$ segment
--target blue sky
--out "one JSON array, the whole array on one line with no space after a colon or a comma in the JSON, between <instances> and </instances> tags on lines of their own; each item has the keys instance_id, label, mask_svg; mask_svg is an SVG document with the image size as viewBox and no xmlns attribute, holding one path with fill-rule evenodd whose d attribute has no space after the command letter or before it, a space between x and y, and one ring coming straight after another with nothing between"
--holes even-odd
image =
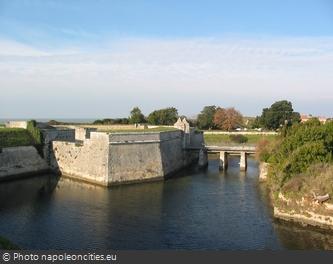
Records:
<instances>
[{"instance_id":1,"label":"blue sky","mask_svg":"<svg viewBox=\"0 0 333 264\"><path fill-rule=\"evenodd\" d=\"M146 114L157 108L176 106L181 114L193 115L199 112L204 105L234 106L246 115L260 114L261 109L280 99L292 100L296 111L318 115L333 116L331 105L333 98L333 0L273 0L231 1L213 0L153 1L61 0L0 0L0 87L2 95L0 99L0 118L61 117L94 118L127 116L132 106L139 105Z\"/></svg>"}]
</instances>

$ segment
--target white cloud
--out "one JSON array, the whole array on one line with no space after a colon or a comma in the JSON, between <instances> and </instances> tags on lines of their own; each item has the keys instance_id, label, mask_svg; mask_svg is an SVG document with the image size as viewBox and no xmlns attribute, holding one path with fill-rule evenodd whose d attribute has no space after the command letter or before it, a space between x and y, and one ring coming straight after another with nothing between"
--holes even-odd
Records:
<instances>
[{"instance_id":1,"label":"white cloud","mask_svg":"<svg viewBox=\"0 0 333 264\"><path fill-rule=\"evenodd\" d=\"M326 37L308 38L253 39L228 38L214 39L125 39L100 43L100 47L79 48L45 51L7 40L0 40L0 59L1 109L4 115L24 113L24 102L34 102L38 101L49 102L71 101L73 103L63 104L63 111L48 109L44 116L55 115L72 116L125 115L133 105L142 105L148 111L155 107L174 105L187 114L197 113L205 104L233 105L246 114L260 113L262 107L268 105L277 99L286 98L296 102L301 111L305 111L308 103L318 101L318 110L320 114L333 115L325 108L321 108L323 102L333 100L332 86L333 82L333 38ZM30 104L31 115L38 115L38 108ZM14 102L25 98L19 112ZM105 112L110 103L113 113ZM87 102L91 103L86 109Z\"/></svg>"}]
</instances>

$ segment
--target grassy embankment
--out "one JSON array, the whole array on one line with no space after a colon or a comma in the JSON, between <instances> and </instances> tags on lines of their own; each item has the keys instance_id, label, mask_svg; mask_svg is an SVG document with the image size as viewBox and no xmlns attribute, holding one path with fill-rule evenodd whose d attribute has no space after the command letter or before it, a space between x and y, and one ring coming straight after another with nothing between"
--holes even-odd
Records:
<instances>
[{"instance_id":1,"label":"grassy embankment","mask_svg":"<svg viewBox=\"0 0 333 264\"><path fill-rule=\"evenodd\" d=\"M208 145L220 145L237 144L237 142L234 142L232 138L230 135L224 134L204 134L205 142ZM243 136L247 138L247 142L246 142L242 144L255 145L261 140L273 141L277 136L275 135L261 135L255 134L253 135L245 135Z\"/></svg>"},{"instance_id":2,"label":"grassy embankment","mask_svg":"<svg viewBox=\"0 0 333 264\"><path fill-rule=\"evenodd\" d=\"M9 250L19 249L18 247L6 239L1 237L0 238L0 249Z\"/></svg>"},{"instance_id":3,"label":"grassy embankment","mask_svg":"<svg viewBox=\"0 0 333 264\"><path fill-rule=\"evenodd\" d=\"M30 133L26 129L20 128L1 128L0 131L0 148L8 147L25 146L34 145L34 140Z\"/></svg>"},{"instance_id":4,"label":"grassy embankment","mask_svg":"<svg viewBox=\"0 0 333 264\"><path fill-rule=\"evenodd\" d=\"M260 142L257 147L257 151L258 157L261 161L268 162L270 165L267 181L268 186L272 193L273 203L281 209L294 212L302 212L307 209L311 210L318 213L325 213L328 215L333 215L333 213L326 210L324 206L317 206L313 202L314 195L324 195L329 194L330 198L329 202L332 203L333 193L333 122L329 122L322 124L316 120L312 120L302 124L296 125L284 132L282 136L271 142ZM279 195L285 197L289 202L284 201Z\"/></svg>"},{"instance_id":5,"label":"grassy embankment","mask_svg":"<svg viewBox=\"0 0 333 264\"><path fill-rule=\"evenodd\" d=\"M18 128L0 128L0 148L9 147L24 146L28 146L33 145L38 149L42 144L42 136L41 131L37 128L36 123L36 121L32 120L28 121L27 128L28 129Z\"/></svg>"}]
</instances>

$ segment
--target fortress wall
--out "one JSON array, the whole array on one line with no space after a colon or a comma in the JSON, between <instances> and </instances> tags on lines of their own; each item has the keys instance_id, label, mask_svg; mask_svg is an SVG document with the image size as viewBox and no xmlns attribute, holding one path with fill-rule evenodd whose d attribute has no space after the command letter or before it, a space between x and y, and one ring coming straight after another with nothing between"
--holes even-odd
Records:
<instances>
[{"instance_id":1,"label":"fortress wall","mask_svg":"<svg viewBox=\"0 0 333 264\"><path fill-rule=\"evenodd\" d=\"M203 132L193 131L192 130L190 137L191 137L190 140L191 147L196 148L201 148L204 143L204 134Z\"/></svg>"},{"instance_id":2,"label":"fortress wall","mask_svg":"<svg viewBox=\"0 0 333 264\"><path fill-rule=\"evenodd\" d=\"M28 122L26 121L10 121L8 122L4 125L8 128L22 128L27 129L27 126Z\"/></svg>"},{"instance_id":3,"label":"fortress wall","mask_svg":"<svg viewBox=\"0 0 333 264\"><path fill-rule=\"evenodd\" d=\"M160 133L156 132L152 133L153 132L150 132L146 133L115 133L109 134L110 142L122 142L129 141L127 142L140 141L155 141L160 140Z\"/></svg>"},{"instance_id":4,"label":"fortress wall","mask_svg":"<svg viewBox=\"0 0 333 264\"><path fill-rule=\"evenodd\" d=\"M107 135L103 133L91 133L91 138L84 141L83 144L78 144L74 142L70 142L54 141L52 145L53 154L51 158L51 164L53 168L57 168L63 175L87 181L104 185L107 185L108 173L108 154L109 148Z\"/></svg>"},{"instance_id":5,"label":"fortress wall","mask_svg":"<svg viewBox=\"0 0 333 264\"><path fill-rule=\"evenodd\" d=\"M0 180L9 179L15 178L24 175L31 175L46 172L49 168L46 162L41 158L34 146L21 146L18 147L3 148L0 153Z\"/></svg>"},{"instance_id":6,"label":"fortress wall","mask_svg":"<svg viewBox=\"0 0 333 264\"><path fill-rule=\"evenodd\" d=\"M111 140L109 156L109 183L112 184L117 183L138 181L159 179L164 177L167 175L180 169L185 165L184 160L184 153L182 149L182 143L183 139L181 131L170 131L170 132L117 135L111 135ZM118 142L114 140L122 140Z\"/></svg>"},{"instance_id":7,"label":"fortress wall","mask_svg":"<svg viewBox=\"0 0 333 264\"><path fill-rule=\"evenodd\" d=\"M160 147L159 142L155 142L151 143L136 143L114 144L110 144L109 161L109 183L112 184L126 182L140 181L145 180L149 180L161 178L164 176L161 158Z\"/></svg>"},{"instance_id":8,"label":"fortress wall","mask_svg":"<svg viewBox=\"0 0 333 264\"><path fill-rule=\"evenodd\" d=\"M54 154L53 166L59 168L60 172L64 175L103 185L109 185L139 181L154 180L163 178L187 166L196 161L198 157L198 153L190 152L183 149L184 135L183 131L171 131L159 133L127 133L111 134L100 132L91 132L90 139L86 139L81 143L54 141L52 146Z\"/></svg>"}]
</instances>

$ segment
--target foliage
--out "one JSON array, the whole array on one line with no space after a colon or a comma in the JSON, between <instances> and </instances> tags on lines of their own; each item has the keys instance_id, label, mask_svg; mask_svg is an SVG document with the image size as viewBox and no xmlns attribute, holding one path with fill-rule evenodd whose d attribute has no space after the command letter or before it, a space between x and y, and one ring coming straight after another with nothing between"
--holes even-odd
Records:
<instances>
[{"instance_id":1,"label":"foliage","mask_svg":"<svg viewBox=\"0 0 333 264\"><path fill-rule=\"evenodd\" d=\"M21 128L1 128L0 131L0 148L8 147L25 146L34 145L34 141L32 137L29 132L25 129Z\"/></svg>"},{"instance_id":2,"label":"foliage","mask_svg":"<svg viewBox=\"0 0 333 264\"><path fill-rule=\"evenodd\" d=\"M219 129L230 131L235 129L242 125L243 119L241 113L233 108L229 108L223 109L225 108L217 108L217 109L214 116L214 123Z\"/></svg>"},{"instance_id":3,"label":"foliage","mask_svg":"<svg viewBox=\"0 0 333 264\"><path fill-rule=\"evenodd\" d=\"M300 121L300 115L298 112L294 112L291 102L284 100L280 101L278 101L272 104L270 108L264 108L262 112L262 114L257 120L255 125L258 126L258 125L262 126L267 129L277 129L282 126L287 124L290 125L301 122Z\"/></svg>"},{"instance_id":4,"label":"foliage","mask_svg":"<svg viewBox=\"0 0 333 264\"><path fill-rule=\"evenodd\" d=\"M214 120L214 116L216 112L216 106L214 105L212 106L205 106L198 116L197 119L197 125L199 129L211 129L215 128Z\"/></svg>"},{"instance_id":5,"label":"foliage","mask_svg":"<svg viewBox=\"0 0 333 264\"><path fill-rule=\"evenodd\" d=\"M95 125L105 125L122 124L128 124L129 122L128 118L118 118L114 119L106 118L108 119L96 120L92 123Z\"/></svg>"},{"instance_id":6,"label":"foliage","mask_svg":"<svg viewBox=\"0 0 333 264\"><path fill-rule=\"evenodd\" d=\"M130 114L131 114L129 118L129 122L130 124L134 124L145 123L145 118L140 109L138 108L140 107L135 107L131 110Z\"/></svg>"},{"instance_id":7,"label":"foliage","mask_svg":"<svg viewBox=\"0 0 333 264\"><path fill-rule=\"evenodd\" d=\"M312 196L313 192L317 194L324 194L328 193L333 198L333 186L332 181L333 169L333 165L325 163L318 163L310 166L306 172L298 175L292 178L283 185L282 191L286 193L292 193L295 195L303 196L305 194Z\"/></svg>"},{"instance_id":8,"label":"foliage","mask_svg":"<svg viewBox=\"0 0 333 264\"><path fill-rule=\"evenodd\" d=\"M40 130L37 126L37 124L35 120L29 120L27 124L27 130L31 135L34 141L34 145L38 145L42 144L42 135Z\"/></svg>"},{"instance_id":9,"label":"foliage","mask_svg":"<svg viewBox=\"0 0 333 264\"><path fill-rule=\"evenodd\" d=\"M279 143L273 143L257 148L258 155L264 160L268 161L271 165L270 182L274 189L277 190L281 188L293 178L308 171L310 167L319 163L324 164L328 164L332 162L333 146L333 122L327 122L326 124L322 124L317 120L313 119L301 124L296 124L289 128L285 128L285 133L281 137Z\"/></svg>"},{"instance_id":10,"label":"foliage","mask_svg":"<svg viewBox=\"0 0 333 264\"><path fill-rule=\"evenodd\" d=\"M229 137L232 142L239 143L244 143L248 142L248 138L245 136L240 134L238 135L230 135Z\"/></svg>"},{"instance_id":11,"label":"foliage","mask_svg":"<svg viewBox=\"0 0 333 264\"><path fill-rule=\"evenodd\" d=\"M170 107L168 108L156 110L149 114L148 118L148 123L155 125L172 125L177 121L178 117L178 113L177 109L173 107Z\"/></svg>"},{"instance_id":12,"label":"foliage","mask_svg":"<svg viewBox=\"0 0 333 264\"><path fill-rule=\"evenodd\" d=\"M253 129L259 128L263 126L261 124L260 117L259 116L255 117L253 120L252 119L248 125L248 128Z\"/></svg>"},{"instance_id":13,"label":"foliage","mask_svg":"<svg viewBox=\"0 0 333 264\"><path fill-rule=\"evenodd\" d=\"M233 143L229 135L227 134L210 134L204 133L204 135L205 143L209 145L220 145L233 144ZM248 134L250 135L246 135L247 141L246 143L250 145L254 145L258 143L259 141L264 140L268 142L274 141L277 136L275 135L266 135Z\"/></svg>"}]
</instances>

